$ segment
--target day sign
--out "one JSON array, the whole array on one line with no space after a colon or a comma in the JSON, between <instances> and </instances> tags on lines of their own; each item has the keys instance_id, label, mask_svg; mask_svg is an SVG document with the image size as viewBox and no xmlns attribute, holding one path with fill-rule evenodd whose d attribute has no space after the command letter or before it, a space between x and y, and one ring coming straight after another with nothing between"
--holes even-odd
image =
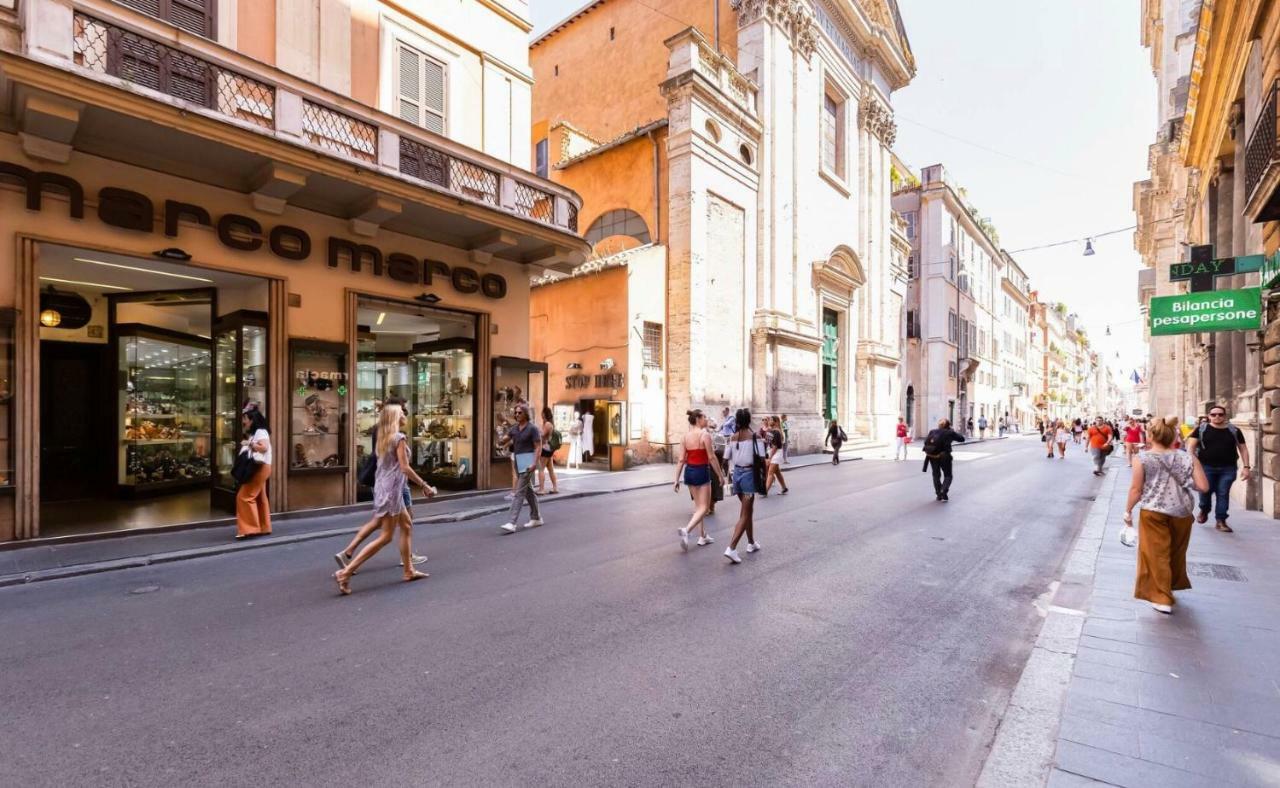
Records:
<instances>
[{"instance_id":1,"label":"day sign","mask_svg":"<svg viewBox=\"0 0 1280 788\"><path fill-rule=\"evenodd\" d=\"M1201 332L1244 330L1259 330L1262 323L1261 290L1254 288L1196 293L1152 298L1150 306L1150 327L1152 336L1172 335Z\"/></svg>"}]
</instances>

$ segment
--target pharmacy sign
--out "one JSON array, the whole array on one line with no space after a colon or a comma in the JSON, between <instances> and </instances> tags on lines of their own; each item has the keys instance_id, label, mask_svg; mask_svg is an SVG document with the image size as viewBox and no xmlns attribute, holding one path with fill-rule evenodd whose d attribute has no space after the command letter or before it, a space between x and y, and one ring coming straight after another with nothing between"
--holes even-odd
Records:
<instances>
[{"instance_id":1,"label":"pharmacy sign","mask_svg":"<svg viewBox=\"0 0 1280 788\"><path fill-rule=\"evenodd\" d=\"M1254 287L1245 289L1203 292L1151 298L1150 323L1151 335L1157 336L1204 332L1246 330L1260 330L1262 323L1261 289Z\"/></svg>"}]
</instances>

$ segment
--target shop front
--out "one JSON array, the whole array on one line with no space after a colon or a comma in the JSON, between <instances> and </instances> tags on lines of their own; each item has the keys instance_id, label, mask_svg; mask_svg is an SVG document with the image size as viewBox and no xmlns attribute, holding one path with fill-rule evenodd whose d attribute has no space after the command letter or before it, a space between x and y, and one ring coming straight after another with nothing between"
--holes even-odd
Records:
<instances>
[{"instance_id":1,"label":"shop front","mask_svg":"<svg viewBox=\"0 0 1280 788\"><path fill-rule=\"evenodd\" d=\"M509 464L495 441L516 401L525 399L536 412L547 403L546 367L529 361L528 266L382 227L372 236L354 234L350 221L290 205L266 214L245 194L84 154L53 170L27 157L15 137L0 134L0 270L8 272L0 285L0 541L63 536L221 520L235 510L231 466L243 436L239 414L252 402L268 417L276 459L268 494L274 512L355 505L371 496L358 479L373 450L370 429L383 402L393 395L406 400L414 469L443 491L500 488L510 483Z\"/></svg>"}]
</instances>

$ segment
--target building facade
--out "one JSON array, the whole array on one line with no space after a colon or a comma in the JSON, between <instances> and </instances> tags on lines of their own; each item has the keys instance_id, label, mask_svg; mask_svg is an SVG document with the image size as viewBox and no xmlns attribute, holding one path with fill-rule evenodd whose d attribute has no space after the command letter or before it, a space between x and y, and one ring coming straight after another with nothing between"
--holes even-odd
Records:
<instances>
[{"instance_id":1,"label":"building facade","mask_svg":"<svg viewBox=\"0 0 1280 788\"><path fill-rule=\"evenodd\" d=\"M664 318L660 325L663 359L664 413L644 417L633 443L669 443L686 430L685 410L696 406L718 415L723 407L749 407L757 414L788 414L793 444L802 451L820 446L828 420L838 419L853 437L888 440L899 412L902 310L906 274L901 242L895 247L890 194L890 147L895 135L890 96L914 75L914 61L893 0L743 0L726 4L679 0L664 4L662 13L637 0L602 0L588 5L532 43L531 58L535 74L533 149L551 177L584 195L583 226L599 257L650 244L664 255ZM581 338L576 347L602 348L611 327ZM556 392L565 407L604 392ZM634 318L617 310L611 321L628 323ZM631 331L629 342L644 343L645 332ZM553 298L561 285L542 285Z\"/></svg>"},{"instance_id":2,"label":"building facade","mask_svg":"<svg viewBox=\"0 0 1280 788\"><path fill-rule=\"evenodd\" d=\"M1215 258L1259 254L1274 256L1280 248L1280 151L1276 143L1280 119L1280 3L1221 0L1199 7L1186 106L1177 146L1188 173L1182 224L1186 241L1193 246L1212 245ZM1232 488L1240 503L1276 514L1280 483L1280 351L1280 319L1273 299L1268 301L1265 332L1222 332L1197 336L1205 354L1197 384L1201 406L1220 402L1230 408L1233 423L1244 432L1261 474ZM1218 279L1217 288L1258 285L1258 274L1239 274Z\"/></svg>"},{"instance_id":3,"label":"building facade","mask_svg":"<svg viewBox=\"0 0 1280 788\"><path fill-rule=\"evenodd\" d=\"M275 446L269 497L275 511L352 505L370 495L357 476L372 451L367 431L386 396L407 398L414 468L445 490L506 486L510 465L494 441L517 399L545 403L546 367L529 360L529 270L577 266L590 250L576 230L580 199L570 190L531 173L527 136L532 78L527 52L527 4L519 0L473 0L431 5L420 14L395 3L282 0L270 3L25 0L0 11L0 329L5 339L0 402L0 540L222 519L233 499L230 469L241 435L239 413L250 401L266 414Z\"/></svg>"},{"instance_id":4,"label":"building facade","mask_svg":"<svg viewBox=\"0 0 1280 788\"><path fill-rule=\"evenodd\" d=\"M1134 184L1134 206L1137 222L1133 241L1146 266L1139 277L1139 300L1146 312L1152 297L1173 295L1184 290L1184 286L1169 279L1170 265L1188 259L1185 218L1189 170L1183 164L1180 145L1191 80L1201 0L1143 0L1142 44L1150 50L1153 74L1157 83L1156 140L1148 149L1149 178ZM1206 376L1204 365L1207 352L1194 336L1150 336L1149 327L1144 329L1148 347L1146 399L1139 407L1152 414L1186 416L1198 412L1203 403L1200 381Z\"/></svg>"}]
</instances>

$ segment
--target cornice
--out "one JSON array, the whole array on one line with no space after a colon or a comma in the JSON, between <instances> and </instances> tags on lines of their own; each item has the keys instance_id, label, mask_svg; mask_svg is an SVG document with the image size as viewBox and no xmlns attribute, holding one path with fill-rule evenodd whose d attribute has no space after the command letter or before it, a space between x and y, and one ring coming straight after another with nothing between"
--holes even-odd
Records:
<instances>
[{"instance_id":1,"label":"cornice","mask_svg":"<svg viewBox=\"0 0 1280 788\"><path fill-rule=\"evenodd\" d=\"M811 57L817 45L818 27L815 19L807 4L799 0L730 0L731 8L738 13L739 26L745 26L760 19L764 19L772 23L789 36L796 51L806 60Z\"/></svg>"}]
</instances>

